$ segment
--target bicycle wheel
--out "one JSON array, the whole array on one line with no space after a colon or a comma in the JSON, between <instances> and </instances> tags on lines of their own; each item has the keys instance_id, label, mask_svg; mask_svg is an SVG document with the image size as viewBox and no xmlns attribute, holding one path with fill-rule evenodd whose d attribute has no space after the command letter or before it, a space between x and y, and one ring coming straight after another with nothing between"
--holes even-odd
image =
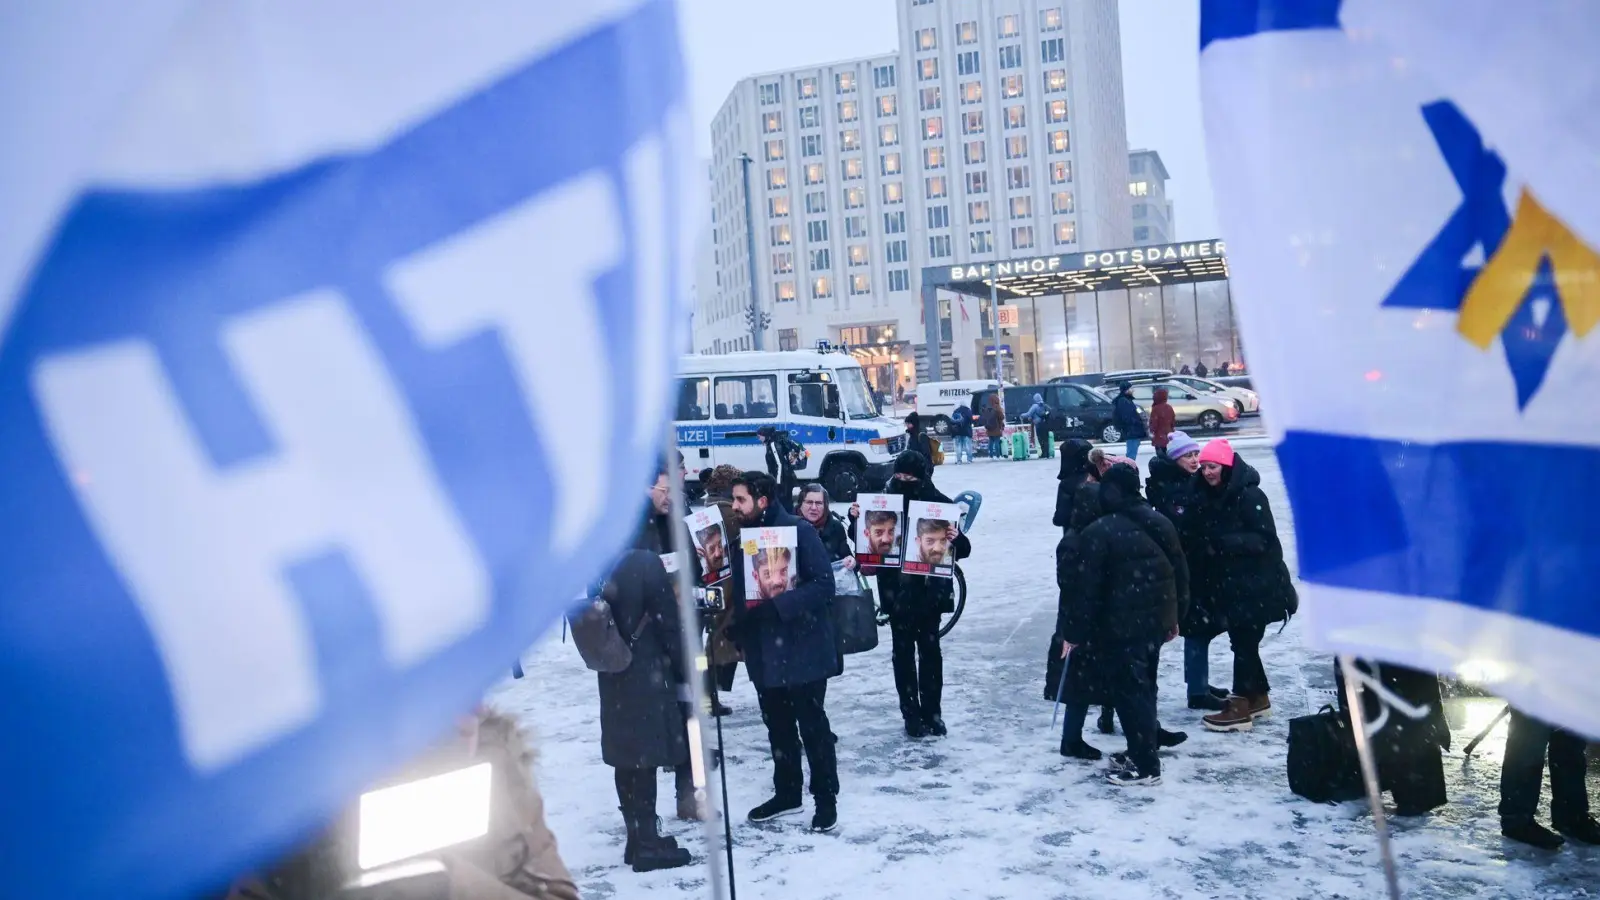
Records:
<instances>
[{"instance_id":1,"label":"bicycle wheel","mask_svg":"<svg viewBox=\"0 0 1600 900\"><path fill-rule=\"evenodd\" d=\"M953 570L954 607L952 612L941 616L941 624L938 634L941 638L947 635L961 617L966 602L967 586L964 574L960 566L956 564Z\"/></svg>"}]
</instances>

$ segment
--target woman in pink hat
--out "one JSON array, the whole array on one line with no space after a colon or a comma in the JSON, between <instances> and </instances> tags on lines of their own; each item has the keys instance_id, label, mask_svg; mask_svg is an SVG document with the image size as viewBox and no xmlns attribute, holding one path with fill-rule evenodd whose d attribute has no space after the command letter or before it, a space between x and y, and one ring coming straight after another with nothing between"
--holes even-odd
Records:
<instances>
[{"instance_id":1,"label":"woman in pink hat","mask_svg":"<svg viewBox=\"0 0 1600 900\"><path fill-rule=\"evenodd\" d=\"M1194 478L1194 489L1184 516L1185 545L1198 551L1189 555L1193 597L1206 603L1227 630L1234 655L1234 685L1223 710L1202 719L1209 731L1250 731L1256 718L1270 714L1269 685L1259 649L1268 624L1286 619L1297 609L1297 597L1287 568L1269 504L1255 469L1238 456L1225 438L1209 441L1200 453L1200 471Z\"/></svg>"}]
</instances>

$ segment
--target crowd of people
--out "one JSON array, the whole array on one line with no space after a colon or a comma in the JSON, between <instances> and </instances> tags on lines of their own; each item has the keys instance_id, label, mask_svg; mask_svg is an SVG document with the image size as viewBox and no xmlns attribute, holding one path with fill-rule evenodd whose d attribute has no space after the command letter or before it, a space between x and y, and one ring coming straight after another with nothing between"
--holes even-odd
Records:
<instances>
[{"instance_id":1,"label":"crowd of people","mask_svg":"<svg viewBox=\"0 0 1600 900\"><path fill-rule=\"evenodd\" d=\"M1063 705L1060 755L1092 763L1108 756L1083 736L1090 708L1101 707L1097 730L1111 735L1119 722L1127 747L1109 755L1105 778L1116 787L1152 787L1161 784L1162 750L1183 744L1188 736L1157 721L1158 661L1163 645L1182 638L1187 705L1207 732L1245 733L1272 710L1272 689L1260 650L1267 631L1296 613L1298 598L1260 474L1223 438L1201 443L1153 416L1154 457L1144 478L1131 453L1118 457L1079 439L1063 443L1053 524L1062 531L1056 552L1057 616L1047 655L1044 696ZM827 682L845 669L832 613L839 571L875 575L881 623L890 626L892 671L905 732L910 739L945 736L940 618L955 600L951 579L857 564L858 549L869 562L883 557L897 538L896 517L852 505L842 518L821 485L795 483L792 446L774 432L765 435L770 473L723 467L701 473L702 503L717 510L725 529L714 552L744 547L741 531L793 528L799 537L785 559L793 574L747 585L744 565L733 565L722 607L704 614L709 664L704 676L714 715L731 712L721 701L742 661L756 693L772 759L773 795L746 814L753 823L801 813L807 784L812 798L811 829L826 833L838 827L840 782L834 736L826 708ZM661 834L655 818L657 771L674 771L680 819L703 819L691 779L678 610L669 560L691 535L671 518L667 475L663 470L652 487L635 549L620 561L601 590L634 654L625 671L600 674L602 757L612 767L627 838L623 861L641 871L689 864L689 852ZM1548 747L1555 829L1580 842L1600 843L1600 827L1589 812L1583 739L1514 711L1502 784L1501 822L1505 836L1541 847L1558 847L1562 838L1533 821ZM1450 745L1436 675L1376 664L1363 671L1390 694L1431 711L1427 718L1397 724L1379 747L1379 768L1401 816L1423 813L1447 802L1440 753ZM898 522L904 523L911 502L952 503L934 484L933 442L913 415L906 420L911 440L882 491L899 499ZM972 434L999 412L998 402L982 415L954 419L957 462L972 457ZM1232 654L1232 682L1224 689L1210 683L1210 644L1225 634ZM973 552L967 535L939 525L929 540L957 560Z\"/></svg>"}]
</instances>

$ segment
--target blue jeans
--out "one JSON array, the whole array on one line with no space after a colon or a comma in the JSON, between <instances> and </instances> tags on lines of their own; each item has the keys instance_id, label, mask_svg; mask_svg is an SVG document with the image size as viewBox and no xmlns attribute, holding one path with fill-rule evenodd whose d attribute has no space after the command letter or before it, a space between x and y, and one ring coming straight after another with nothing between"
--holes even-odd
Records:
<instances>
[{"instance_id":1,"label":"blue jeans","mask_svg":"<svg viewBox=\"0 0 1600 900\"><path fill-rule=\"evenodd\" d=\"M1137 460L1139 448L1141 441L1137 438L1129 438L1126 443L1125 451L1125 456L1131 460Z\"/></svg>"},{"instance_id":2,"label":"blue jeans","mask_svg":"<svg viewBox=\"0 0 1600 900\"><path fill-rule=\"evenodd\" d=\"M1003 438L999 437L990 437L988 440L988 446L989 456L994 459L999 459L1002 455L1002 448Z\"/></svg>"},{"instance_id":3,"label":"blue jeans","mask_svg":"<svg viewBox=\"0 0 1600 900\"><path fill-rule=\"evenodd\" d=\"M1188 693L1192 698L1203 695L1209 692L1209 652L1211 638L1184 637L1184 673Z\"/></svg>"},{"instance_id":4,"label":"blue jeans","mask_svg":"<svg viewBox=\"0 0 1600 900\"><path fill-rule=\"evenodd\" d=\"M973 461L973 438L965 436L961 436L954 439L954 444L955 460L957 464L961 463L964 456L967 462Z\"/></svg>"}]
</instances>

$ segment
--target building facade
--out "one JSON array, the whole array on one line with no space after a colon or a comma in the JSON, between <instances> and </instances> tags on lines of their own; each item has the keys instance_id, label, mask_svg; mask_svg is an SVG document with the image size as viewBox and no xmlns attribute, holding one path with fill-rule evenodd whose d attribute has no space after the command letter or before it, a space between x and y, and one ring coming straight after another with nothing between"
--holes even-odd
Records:
<instances>
[{"instance_id":1,"label":"building facade","mask_svg":"<svg viewBox=\"0 0 1600 900\"><path fill-rule=\"evenodd\" d=\"M1128 161L1129 181L1128 187L1133 246L1146 246L1170 243L1177 240L1173 206L1166 193L1166 183L1169 177L1158 152L1151 150L1135 150L1130 152Z\"/></svg>"},{"instance_id":2,"label":"building facade","mask_svg":"<svg viewBox=\"0 0 1600 900\"><path fill-rule=\"evenodd\" d=\"M762 333L764 349L808 346L822 339L851 346L879 390L914 385L926 358L919 273L927 266L993 261L1087 247L1122 247L1133 243L1116 0L899 0L899 52L750 77L736 85L712 123L712 194L716 290L698 297L695 350L703 353L754 347L748 316L753 286L768 322ZM973 377L987 368L978 323L943 299L938 303L946 377ZM748 167L752 230L746 230L744 181Z\"/></svg>"}]
</instances>

